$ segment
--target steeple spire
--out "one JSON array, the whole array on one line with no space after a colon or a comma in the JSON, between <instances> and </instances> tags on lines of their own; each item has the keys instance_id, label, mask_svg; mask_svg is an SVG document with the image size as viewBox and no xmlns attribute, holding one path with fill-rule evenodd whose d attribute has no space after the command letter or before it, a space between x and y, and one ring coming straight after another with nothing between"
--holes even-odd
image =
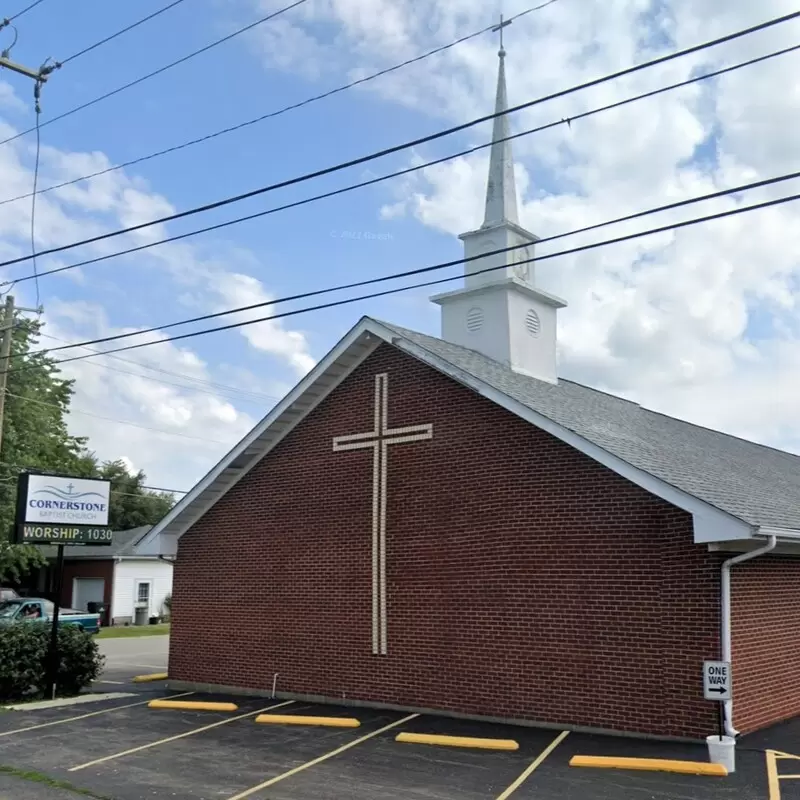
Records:
<instances>
[{"instance_id":1,"label":"steeple spire","mask_svg":"<svg viewBox=\"0 0 800 800\"><path fill-rule=\"evenodd\" d=\"M510 128L507 114L494 119L484 223L479 228L460 235L465 251L464 288L433 296L431 300L442 308L442 336L446 341L472 349L500 363L512 371L551 383L557 383L557 311L567 305L564 301L538 288L535 281L534 249L539 238L519 224L513 161L510 141L499 141L508 137ZM512 21L501 18L500 24L493 29L500 34L499 69L496 102L496 114L508 110L502 29Z\"/></svg>"},{"instance_id":2,"label":"steeple spire","mask_svg":"<svg viewBox=\"0 0 800 800\"><path fill-rule=\"evenodd\" d=\"M509 114L494 117L489 174L487 188L485 214L482 227L486 228L507 222L519 224L518 216L514 167L511 141L502 141L510 136ZM500 32L499 66L495 108L496 115L508 110L508 104L505 70L505 51L503 41L503 28L511 24L511 20L504 21L501 14L500 24L492 30Z\"/></svg>"}]
</instances>

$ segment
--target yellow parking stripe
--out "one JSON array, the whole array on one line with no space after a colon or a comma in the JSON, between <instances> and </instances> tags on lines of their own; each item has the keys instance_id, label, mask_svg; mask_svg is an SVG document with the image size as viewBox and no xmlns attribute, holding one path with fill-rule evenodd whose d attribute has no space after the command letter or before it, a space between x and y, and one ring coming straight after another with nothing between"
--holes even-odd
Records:
<instances>
[{"instance_id":1,"label":"yellow parking stripe","mask_svg":"<svg viewBox=\"0 0 800 800\"><path fill-rule=\"evenodd\" d=\"M227 799L228 800L243 800L248 797L313 766L317 765L346 751L370 739L399 726L419 716L419 714L412 714L357 739L315 759L305 763Z\"/></svg>"},{"instance_id":2,"label":"yellow parking stripe","mask_svg":"<svg viewBox=\"0 0 800 800\"><path fill-rule=\"evenodd\" d=\"M272 709L289 705L295 701L286 701L281 703L247 713L224 719L208 725L166 738L104 757L70 768L69 772L77 771L118 758L133 754L153 747L174 741L209 730L228 723L259 714Z\"/></svg>"},{"instance_id":3,"label":"yellow parking stripe","mask_svg":"<svg viewBox=\"0 0 800 800\"><path fill-rule=\"evenodd\" d=\"M569 731L563 731L557 736L521 774L509 787L496 798L496 800L505 800L513 794L541 764L550 754L564 739L568 735Z\"/></svg>"},{"instance_id":4,"label":"yellow parking stripe","mask_svg":"<svg viewBox=\"0 0 800 800\"><path fill-rule=\"evenodd\" d=\"M94 717L103 714L138 706L150 704L151 700L144 700L97 711L91 712L76 716L22 728L4 732L0 732L0 737L3 737L49 727L52 726ZM176 698L188 696L194 694L193 692L184 692L182 693L173 695L169 698Z\"/></svg>"},{"instance_id":5,"label":"yellow parking stripe","mask_svg":"<svg viewBox=\"0 0 800 800\"><path fill-rule=\"evenodd\" d=\"M769 800L780 800L781 796L776 761L776 751L769 750L765 752L766 760L766 764L768 780L768 793Z\"/></svg>"}]
</instances>

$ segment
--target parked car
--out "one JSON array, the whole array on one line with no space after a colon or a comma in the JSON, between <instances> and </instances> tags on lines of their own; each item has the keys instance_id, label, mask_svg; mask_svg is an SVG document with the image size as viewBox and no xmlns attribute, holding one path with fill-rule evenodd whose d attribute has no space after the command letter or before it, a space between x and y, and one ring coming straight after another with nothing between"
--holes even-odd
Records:
<instances>
[{"instance_id":1,"label":"parked car","mask_svg":"<svg viewBox=\"0 0 800 800\"><path fill-rule=\"evenodd\" d=\"M8 624L31 621L51 621L55 610L54 604L43 598L17 598L0 602L0 624ZM100 615L87 613L77 610L59 608L59 625L73 625L93 635L100 631Z\"/></svg>"},{"instance_id":2,"label":"parked car","mask_svg":"<svg viewBox=\"0 0 800 800\"><path fill-rule=\"evenodd\" d=\"M0 587L0 602L3 602L7 600L19 599L19 595L14 589L5 587Z\"/></svg>"}]
</instances>

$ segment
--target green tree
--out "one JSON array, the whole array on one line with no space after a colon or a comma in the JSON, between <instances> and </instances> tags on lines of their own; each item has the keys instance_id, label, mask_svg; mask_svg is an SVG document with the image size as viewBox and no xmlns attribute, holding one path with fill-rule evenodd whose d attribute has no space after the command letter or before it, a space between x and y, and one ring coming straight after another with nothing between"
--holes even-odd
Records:
<instances>
[{"instance_id":1,"label":"green tree","mask_svg":"<svg viewBox=\"0 0 800 800\"><path fill-rule=\"evenodd\" d=\"M119 460L102 463L93 476L111 481L112 489L109 519L109 524L113 530L124 530L146 525L152 525L159 521L174 505L174 496L167 493L155 492L145 489L146 475L141 471L132 475L123 462Z\"/></svg>"},{"instance_id":2,"label":"green tree","mask_svg":"<svg viewBox=\"0 0 800 800\"><path fill-rule=\"evenodd\" d=\"M45 562L38 547L11 545L16 504L17 477L21 469L28 468L88 478L103 478L111 481L112 489L109 524L115 531L156 523L175 504L173 495L145 490L146 476L142 471L131 475L122 461L99 463L95 455L87 449L87 438L69 435L66 418L73 393L74 381L61 377L55 360L44 353L38 353L41 323L17 316L12 345L12 359L8 379L2 442L0 449L0 581L17 581Z\"/></svg>"},{"instance_id":3,"label":"green tree","mask_svg":"<svg viewBox=\"0 0 800 800\"><path fill-rule=\"evenodd\" d=\"M21 467L80 474L86 465L85 451L86 439L69 435L65 417L73 392L73 381L60 377L54 359L45 354L31 352L39 348L40 323L18 316L12 340L12 357L8 376L2 442L0 449L0 581L16 581L45 562L38 547L11 545L16 502L17 477Z\"/></svg>"}]
</instances>

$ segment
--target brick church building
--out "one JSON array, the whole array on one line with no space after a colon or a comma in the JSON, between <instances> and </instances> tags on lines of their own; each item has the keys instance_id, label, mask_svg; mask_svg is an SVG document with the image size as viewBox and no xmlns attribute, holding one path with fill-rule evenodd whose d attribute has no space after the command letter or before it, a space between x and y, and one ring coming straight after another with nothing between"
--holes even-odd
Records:
<instances>
[{"instance_id":1,"label":"brick church building","mask_svg":"<svg viewBox=\"0 0 800 800\"><path fill-rule=\"evenodd\" d=\"M176 686L201 687L278 695L649 735L701 738L716 731L716 704L703 699L701 663L708 658L732 661L733 700L725 704L727 732L747 732L800 713L800 683L783 679L800 671L800 457L677 420L556 376L556 315L566 302L537 288L532 260L536 237L519 225L507 115L496 118L484 223L465 235L465 287L433 298L442 307L441 339L364 317L270 413L148 535L167 554L176 554L169 676ZM497 111L508 108L501 50Z\"/></svg>"}]
</instances>

